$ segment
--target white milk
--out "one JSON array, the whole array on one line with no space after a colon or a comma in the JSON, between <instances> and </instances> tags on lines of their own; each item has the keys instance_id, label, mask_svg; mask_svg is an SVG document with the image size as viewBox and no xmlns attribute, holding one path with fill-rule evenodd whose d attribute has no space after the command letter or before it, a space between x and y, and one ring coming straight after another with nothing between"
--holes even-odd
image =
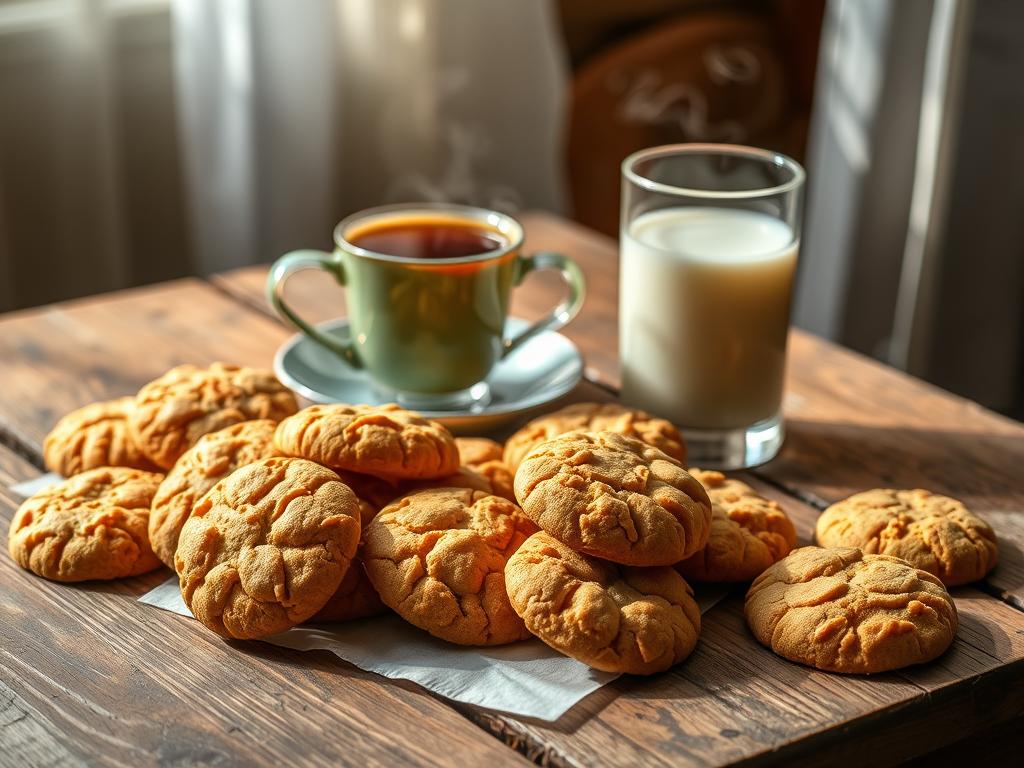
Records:
<instances>
[{"instance_id":1,"label":"white milk","mask_svg":"<svg viewBox=\"0 0 1024 768\"><path fill-rule=\"evenodd\" d=\"M623 399L695 430L744 428L776 415L780 409L792 285L799 246L789 225L767 214L746 210L703 207L677 207L641 214L622 235L620 290L620 351L623 369Z\"/></svg>"}]
</instances>

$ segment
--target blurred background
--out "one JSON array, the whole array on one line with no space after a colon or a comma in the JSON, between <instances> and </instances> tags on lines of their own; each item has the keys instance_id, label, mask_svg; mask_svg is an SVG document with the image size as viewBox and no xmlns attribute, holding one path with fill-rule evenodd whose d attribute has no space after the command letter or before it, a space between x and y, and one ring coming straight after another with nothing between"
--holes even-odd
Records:
<instances>
[{"instance_id":1,"label":"blurred background","mask_svg":"<svg viewBox=\"0 0 1024 768\"><path fill-rule=\"evenodd\" d=\"M0 0L0 311L271 260L296 246L328 247L332 225L347 213L378 203L430 199L475 203L504 210L547 209L616 237L621 159L640 147L683 141L734 142L779 149L806 163L810 177L794 319L798 325L1020 419L1024 412L1024 3L1008 0L308 0Z\"/></svg>"}]
</instances>

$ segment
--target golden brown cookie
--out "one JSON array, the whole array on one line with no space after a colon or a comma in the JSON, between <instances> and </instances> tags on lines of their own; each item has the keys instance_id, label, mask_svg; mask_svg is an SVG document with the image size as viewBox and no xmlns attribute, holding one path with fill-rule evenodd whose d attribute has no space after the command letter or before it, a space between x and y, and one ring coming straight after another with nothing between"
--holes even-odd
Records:
<instances>
[{"instance_id":1,"label":"golden brown cookie","mask_svg":"<svg viewBox=\"0 0 1024 768\"><path fill-rule=\"evenodd\" d=\"M379 615L387 610L366 574L362 561L357 554L353 560L339 587L326 603L307 623L323 623L342 622Z\"/></svg>"},{"instance_id":2,"label":"golden brown cookie","mask_svg":"<svg viewBox=\"0 0 1024 768\"><path fill-rule=\"evenodd\" d=\"M362 555L368 576L384 602L411 623L444 640L465 645L497 645L524 639L529 634L509 603L505 589L504 570L507 559L536 528L517 506L503 498L470 489L441 488L422 491L402 498L383 509L365 531Z\"/></svg>"},{"instance_id":3,"label":"golden brown cookie","mask_svg":"<svg viewBox=\"0 0 1024 768\"><path fill-rule=\"evenodd\" d=\"M817 520L816 539L823 547L856 546L868 553L887 554L905 559L914 566L936 575L949 587L979 580L996 565L998 554L995 533L985 521L969 512L960 501L923 490L903 490L877 489L856 494L829 507Z\"/></svg>"},{"instance_id":4,"label":"golden brown cookie","mask_svg":"<svg viewBox=\"0 0 1024 768\"><path fill-rule=\"evenodd\" d=\"M362 565L361 546L345 573L345 578L321 609L317 610L307 623L314 624L333 622L348 622L356 618L364 618L382 613L387 609L371 583L366 568ZM362 529L366 529L382 505L376 505L361 497L351 480L365 488L375 486L369 481L378 479L369 475L358 475L353 472L339 472L342 481L352 489L359 502L359 519ZM388 497L388 501L394 498L393 494Z\"/></svg>"},{"instance_id":5,"label":"golden brown cookie","mask_svg":"<svg viewBox=\"0 0 1024 768\"><path fill-rule=\"evenodd\" d=\"M579 430L594 432L601 431L611 431L639 440L659 449L682 464L686 458L686 448L684 440L676 427L666 420L653 417L643 411L632 409L613 403L577 403L534 419L509 438L504 447L504 460L514 473L524 457L538 444L570 431Z\"/></svg>"},{"instance_id":6,"label":"golden brown cookie","mask_svg":"<svg viewBox=\"0 0 1024 768\"><path fill-rule=\"evenodd\" d=\"M46 438L43 445L44 462L48 469L63 476L68 477L89 469L115 466L154 471L158 468L141 452L130 435L127 422L128 414L134 403L134 398L127 397L114 400L90 404L69 413L60 420Z\"/></svg>"},{"instance_id":7,"label":"golden brown cookie","mask_svg":"<svg viewBox=\"0 0 1024 768\"><path fill-rule=\"evenodd\" d=\"M937 578L896 557L867 554L856 548L821 549L815 546L799 548L758 576L746 595L745 612L749 627L758 641L786 659L828 671L847 673L875 673L929 661L942 654L950 645L957 631L957 612L952 598Z\"/></svg>"},{"instance_id":8,"label":"golden brown cookie","mask_svg":"<svg viewBox=\"0 0 1024 768\"><path fill-rule=\"evenodd\" d=\"M638 440L612 432L572 432L539 445L523 459L515 476L515 492L526 514L543 529L575 550L623 564L643 566L672 565L701 549L707 541L711 517L711 505L704 487L676 462L661 451Z\"/></svg>"},{"instance_id":9,"label":"golden brown cookie","mask_svg":"<svg viewBox=\"0 0 1024 768\"><path fill-rule=\"evenodd\" d=\"M459 467L456 472L437 479L413 480L402 481L399 485L401 496L410 495L418 491L444 487L463 488L480 491L490 494L494 493L491 482L481 474L467 467Z\"/></svg>"},{"instance_id":10,"label":"golden brown cookie","mask_svg":"<svg viewBox=\"0 0 1024 768\"><path fill-rule=\"evenodd\" d=\"M554 649L600 670L645 675L662 671L685 659L694 650L700 630L700 612L688 583L671 567L641 567L619 566L577 552L542 531L531 536L509 560L505 570L510 601L530 631Z\"/></svg>"},{"instance_id":11,"label":"golden brown cookie","mask_svg":"<svg viewBox=\"0 0 1024 768\"><path fill-rule=\"evenodd\" d=\"M495 460L503 460L503 446L499 443L488 438L480 437L456 437L455 440L462 465L467 466L472 466Z\"/></svg>"},{"instance_id":12,"label":"golden brown cookie","mask_svg":"<svg viewBox=\"0 0 1024 768\"><path fill-rule=\"evenodd\" d=\"M372 509L372 516L393 500L402 494L400 481L392 479L383 478L339 469L335 470L344 483L348 485L362 502ZM366 519L367 524L370 519Z\"/></svg>"},{"instance_id":13,"label":"golden brown cookie","mask_svg":"<svg viewBox=\"0 0 1024 768\"><path fill-rule=\"evenodd\" d=\"M760 496L750 486L736 479L728 478L720 472L690 468L688 472L706 488L713 510L708 542L702 550L675 566L687 580L699 582L749 582L771 565L787 555L796 544L796 534L793 524L778 503Z\"/></svg>"},{"instance_id":14,"label":"golden brown cookie","mask_svg":"<svg viewBox=\"0 0 1024 768\"><path fill-rule=\"evenodd\" d=\"M185 364L172 369L159 378L142 387L137 396L128 420L133 439L150 460L160 467L170 469L181 455L203 435L223 429L239 422L258 419L278 421L296 412L297 404L293 394L279 382L271 371L214 363L208 369Z\"/></svg>"},{"instance_id":15,"label":"golden brown cookie","mask_svg":"<svg viewBox=\"0 0 1024 768\"><path fill-rule=\"evenodd\" d=\"M47 579L66 582L127 577L145 573L159 567L160 563L150 547L147 530L151 501L162 478L159 474L128 468L105 468L88 470L37 493L23 503L14 515L9 531L9 551L19 565Z\"/></svg>"},{"instance_id":16,"label":"golden brown cookie","mask_svg":"<svg viewBox=\"0 0 1024 768\"><path fill-rule=\"evenodd\" d=\"M474 465L470 469L482 476L490 483L491 492L509 500L515 502L514 481L514 474L503 461L493 460Z\"/></svg>"},{"instance_id":17,"label":"golden brown cookie","mask_svg":"<svg viewBox=\"0 0 1024 768\"><path fill-rule=\"evenodd\" d=\"M503 459L503 446L495 441L479 437L456 437L456 442L463 465L485 477L491 483L491 492L514 502L514 474Z\"/></svg>"},{"instance_id":18,"label":"golden brown cookie","mask_svg":"<svg viewBox=\"0 0 1024 768\"><path fill-rule=\"evenodd\" d=\"M154 551L164 564L174 569L174 555L181 529L194 504L218 482L242 466L275 454L272 442L276 422L269 420L254 420L240 423L203 436L181 456L165 477L153 499L149 525L149 537Z\"/></svg>"},{"instance_id":19,"label":"golden brown cookie","mask_svg":"<svg viewBox=\"0 0 1024 768\"><path fill-rule=\"evenodd\" d=\"M216 484L193 508L182 529L175 558L183 599L195 617L221 636L240 639L257 638L281 632L314 616L337 590L357 550L360 532L360 511L356 495L331 470L302 459L274 457L247 464Z\"/></svg>"},{"instance_id":20,"label":"golden brown cookie","mask_svg":"<svg viewBox=\"0 0 1024 768\"><path fill-rule=\"evenodd\" d=\"M436 478L456 472L459 467L458 451L452 436L445 427L393 404L379 406L345 405L313 405L282 421L275 436L276 447L285 455L303 457L332 468L393 478Z\"/></svg>"}]
</instances>

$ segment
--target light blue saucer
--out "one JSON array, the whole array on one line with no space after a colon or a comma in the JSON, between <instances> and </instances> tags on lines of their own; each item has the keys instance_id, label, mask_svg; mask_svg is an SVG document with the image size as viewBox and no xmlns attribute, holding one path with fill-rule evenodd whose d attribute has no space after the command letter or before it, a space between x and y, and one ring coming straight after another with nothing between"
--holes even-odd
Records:
<instances>
[{"instance_id":1,"label":"light blue saucer","mask_svg":"<svg viewBox=\"0 0 1024 768\"><path fill-rule=\"evenodd\" d=\"M481 433L493 430L513 418L554 400L571 391L583 376L583 360L575 344L560 333L547 330L530 339L495 366L486 381L490 391L489 401L464 408L440 411L418 409L424 416L439 421L458 433ZM399 400L396 393L374 383L366 372L351 367L341 359L302 334L296 334L279 349L274 360L274 370L279 379L297 394L315 403L382 404ZM347 319L339 318L318 325L321 330L347 342L349 335ZM527 321L517 318L508 318L505 335L513 335L528 325Z\"/></svg>"}]
</instances>

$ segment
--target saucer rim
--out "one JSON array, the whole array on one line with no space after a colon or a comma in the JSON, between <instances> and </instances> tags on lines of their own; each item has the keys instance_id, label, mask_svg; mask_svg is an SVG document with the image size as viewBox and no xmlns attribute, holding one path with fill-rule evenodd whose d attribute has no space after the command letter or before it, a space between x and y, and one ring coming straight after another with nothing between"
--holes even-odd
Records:
<instances>
[{"instance_id":1,"label":"saucer rim","mask_svg":"<svg viewBox=\"0 0 1024 768\"><path fill-rule=\"evenodd\" d=\"M571 339L558 331L546 330L539 333L538 338L549 334L557 336L569 346L575 366L575 372L566 378L566 383L557 387L543 390L541 394L495 406L488 405L478 410L463 410L437 411L416 409L416 412L427 418L443 421L460 422L519 414L554 401L572 391L583 379L585 365L578 347ZM284 366L284 358L291 350L304 341L315 344L314 340L299 331L287 339L278 347L273 360L274 373L283 384L297 394L317 404L331 404L341 402L335 399L331 399L300 382ZM329 331L349 325L347 318L339 317L313 324L318 330ZM530 322L522 318L510 315L507 320L525 327Z\"/></svg>"}]
</instances>

